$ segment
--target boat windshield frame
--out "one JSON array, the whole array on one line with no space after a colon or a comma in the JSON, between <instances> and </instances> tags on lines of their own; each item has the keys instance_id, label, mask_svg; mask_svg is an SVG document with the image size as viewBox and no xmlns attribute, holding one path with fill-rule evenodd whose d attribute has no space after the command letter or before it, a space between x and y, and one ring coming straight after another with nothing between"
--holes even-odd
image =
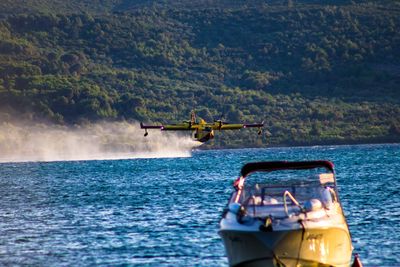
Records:
<instances>
[{"instance_id":1,"label":"boat windshield frame","mask_svg":"<svg viewBox=\"0 0 400 267\"><path fill-rule=\"evenodd\" d=\"M248 163L243 166L241 170L241 176L245 177L249 175L250 173L255 172L268 172L282 170L289 170L294 169L301 170L318 168L322 167L334 173L334 165L331 161L325 160L320 161L295 161L291 162L287 161L280 161L258 162Z\"/></svg>"}]
</instances>

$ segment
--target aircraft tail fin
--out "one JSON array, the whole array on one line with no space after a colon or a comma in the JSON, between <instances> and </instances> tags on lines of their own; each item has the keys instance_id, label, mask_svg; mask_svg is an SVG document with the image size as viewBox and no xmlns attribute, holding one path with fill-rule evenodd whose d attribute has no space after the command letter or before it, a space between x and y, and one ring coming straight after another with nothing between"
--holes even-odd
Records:
<instances>
[{"instance_id":1,"label":"aircraft tail fin","mask_svg":"<svg viewBox=\"0 0 400 267\"><path fill-rule=\"evenodd\" d=\"M191 124L195 124L196 122L196 116L194 111L192 111L191 114L191 121L190 119L191 123Z\"/></svg>"}]
</instances>

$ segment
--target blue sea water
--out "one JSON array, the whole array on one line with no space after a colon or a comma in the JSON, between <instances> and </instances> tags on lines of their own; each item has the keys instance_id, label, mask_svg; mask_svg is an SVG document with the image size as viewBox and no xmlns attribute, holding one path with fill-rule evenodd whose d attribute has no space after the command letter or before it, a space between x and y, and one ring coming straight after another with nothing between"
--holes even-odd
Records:
<instances>
[{"instance_id":1,"label":"blue sea water","mask_svg":"<svg viewBox=\"0 0 400 267\"><path fill-rule=\"evenodd\" d=\"M328 159L335 163L340 195L352 236L355 252L359 253L364 266L400 266L400 179L400 144L388 145L329 146L313 147L193 151L191 157L181 158L138 159L97 161L6 163L0 164L0 266L7 266L228 266L222 241L217 233L220 217L232 190L232 182L238 176L241 166L247 162L273 160L303 160Z\"/></svg>"}]
</instances>

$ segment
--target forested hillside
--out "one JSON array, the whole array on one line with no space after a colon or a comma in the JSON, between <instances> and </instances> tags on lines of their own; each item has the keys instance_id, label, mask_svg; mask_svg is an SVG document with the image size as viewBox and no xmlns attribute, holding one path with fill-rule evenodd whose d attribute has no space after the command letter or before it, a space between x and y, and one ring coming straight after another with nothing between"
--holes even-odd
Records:
<instances>
[{"instance_id":1,"label":"forested hillside","mask_svg":"<svg viewBox=\"0 0 400 267\"><path fill-rule=\"evenodd\" d=\"M269 145L400 141L400 5L395 1L354 2L344 1L141 1L106 0L65 1L51 0L7 1L0 3L0 119L6 121L16 118L34 120L44 119L61 124L79 124L102 120L129 120L162 123L187 119L191 110L197 110L197 115L209 121L222 115L228 121L266 122L267 136L258 137L252 132L229 133L216 139L212 146Z\"/></svg>"}]
</instances>

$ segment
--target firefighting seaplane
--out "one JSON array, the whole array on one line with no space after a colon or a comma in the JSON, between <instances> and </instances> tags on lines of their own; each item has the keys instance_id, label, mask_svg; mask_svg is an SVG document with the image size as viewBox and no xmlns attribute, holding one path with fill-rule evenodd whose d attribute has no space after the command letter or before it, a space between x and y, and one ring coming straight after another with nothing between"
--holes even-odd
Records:
<instances>
[{"instance_id":1,"label":"firefighting seaplane","mask_svg":"<svg viewBox=\"0 0 400 267\"><path fill-rule=\"evenodd\" d=\"M215 134L214 130L236 130L244 128L258 128L258 134L261 135L262 131L262 127L264 126L264 122L252 124L235 123L235 124L225 122L221 120L216 120L215 119L213 123L209 123L202 119L201 118L198 122L196 118L195 112L192 111L190 121L184 121L178 124L152 125L145 125L142 123L140 123L141 129L145 130L144 136L146 137L148 134L148 129L159 129L163 131L192 131L192 136L194 140L204 143L211 139L213 139Z\"/></svg>"}]
</instances>

